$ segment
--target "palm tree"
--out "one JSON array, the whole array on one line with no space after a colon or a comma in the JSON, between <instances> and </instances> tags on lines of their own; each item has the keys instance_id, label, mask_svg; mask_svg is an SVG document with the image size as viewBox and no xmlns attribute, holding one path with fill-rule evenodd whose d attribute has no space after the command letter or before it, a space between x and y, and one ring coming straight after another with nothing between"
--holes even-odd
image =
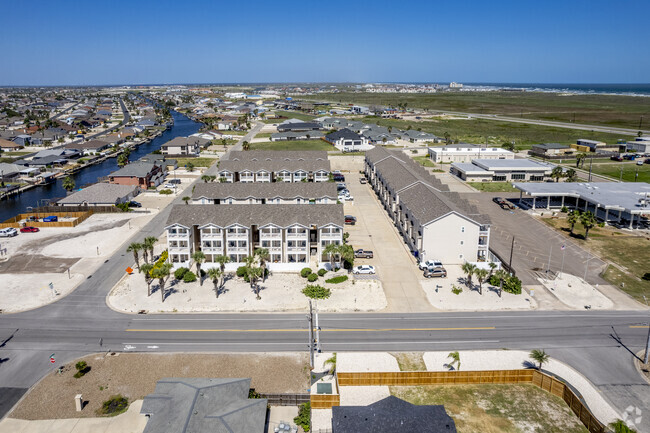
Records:
<instances>
[{"instance_id":1,"label":"palm tree","mask_svg":"<svg viewBox=\"0 0 650 433\"><path fill-rule=\"evenodd\" d=\"M486 279L488 276L489 272L485 269L479 268L474 271L474 275L475 275L479 283L479 294L483 295L482 294L482 284Z\"/></svg>"},{"instance_id":2,"label":"palm tree","mask_svg":"<svg viewBox=\"0 0 650 433\"><path fill-rule=\"evenodd\" d=\"M623 420L619 419L614 422L610 423L609 426L613 431L613 433L638 433L637 430L631 428L627 426L627 425Z\"/></svg>"},{"instance_id":3,"label":"palm tree","mask_svg":"<svg viewBox=\"0 0 650 433\"><path fill-rule=\"evenodd\" d=\"M155 243L159 240L155 237L153 236L149 236L144 238L143 243L144 248L143 249L143 253L144 259L148 264L148 260L149 256L151 258L151 262L153 262L154 258L154 247Z\"/></svg>"},{"instance_id":4,"label":"palm tree","mask_svg":"<svg viewBox=\"0 0 650 433\"><path fill-rule=\"evenodd\" d=\"M257 300L261 300L259 291L259 287L256 282L261 275L261 268L255 266L255 260L256 260L254 256L247 256L245 259L245 272L250 284L252 289L255 291Z\"/></svg>"},{"instance_id":5,"label":"palm tree","mask_svg":"<svg viewBox=\"0 0 650 433\"><path fill-rule=\"evenodd\" d=\"M262 270L262 282L265 282L266 272L267 261L270 259L270 255L268 249L264 248L259 248L254 251L255 256L257 256L260 266Z\"/></svg>"},{"instance_id":6,"label":"palm tree","mask_svg":"<svg viewBox=\"0 0 650 433\"><path fill-rule=\"evenodd\" d=\"M225 275L225 265L230 262L230 258L227 256L223 255L219 255L214 258L215 263L219 263L221 272L222 272L222 276Z\"/></svg>"},{"instance_id":7,"label":"palm tree","mask_svg":"<svg viewBox=\"0 0 650 433\"><path fill-rule=\"evenodd\" d=\"M66 176L68 177L64 178L62 185L65 190L69 192L70 192L75 189L75 183L74 179L70 176Z\"/></svg>"},{"instance_id":8,"label":"palm tree","mask_svg":"<svg viewBox=\"0 0 650 433\"><path fill-rule=\"evenodd\" d=\"M333 271L333 267L334 269L333 260L334 256L339 255L340 251L339 245L334 243L330 243L323 249L322 253L328 255L329 257L330 265Z\"/></svg>"},{"instance_id":9,"label":"palm tree","mask_svg":"<svg viewBox=\"0 0 650 433\"><path fill-rule=\"evenodd\" d=\"M207 175L202 175L201 178L204 182L205 183L209 182L211 180L211 176Z\"/></svg>"},{"instance_id":10,"label":"palm tree","mask_svg":"<svg viewBox=\"0 0 650 433\"><path fill-rule=\"evenodd\" d=\"M128 246L126 251L128 252L132 252L135 260L137 269L140 270L139 260L139 256L138 254L144 247L141 243L133 242Z\"/></svg>"},{"instance_id":11,"label":"palm tree","mask_svg":"<svg viewBox=\"0 0 650 433\"><path fill-rule=\"evenodd\" d=\"M164 263L160 267L152 269L152 277L158 279L162 302L164 303L165 295L165 284L168 277L169 277L172 266L170 263Z\"/></svg>"},{"instance_id":12,"label":"palm tree","mask_svg":"<svg viewBox=\"0 0 650 433\"><path fill-rule=\"evenodd\" d=\"M491 278L494 273L496 268L497 268L497 264L493 262L489 262L488 267L489 265L490 271L490 273L488 277L488 281Z\"/></svg>"},{"instance_id":13,"label":"palm tree","mask_svg":"<svg viewBox=\"0 0 650 433\"><path fill-rule=\"evenodd\" d=\"M570 233L573 234L573 231L576 223L581 219L580 215L580 211L576 209L577 210L572 210L568 215L567 220L570 225Z\"/></svg>"},{"instance_id":14,"label":"palm tree","mask_svg":"<svg viewBox=\"0 0 650 433\"><path fill-rule=\"evenodd\" d=\"M128 164L128 156L124 153L123 153L118 156L117 161L118 166L122 167Z\"/></svg>"},{"instance_id":15,"label":"palm tree","mask_svg":"<svg viewBox=\"0 0 650 433\"><path fill-rule=\"evenodd\" d=\"M575 182L578 180L576 171L572 168L571 168L567 170L565 175L566 177L565 182Z\"/></svg>"},{"instance_id":16,"label":"palm tree","mask_svg":"<svg viewBox=\"0 0 650 433\"><path fill-rule=\"evenodd\" d=\"M445 132L444 135L445 141L448 146L449 142L451 136L449 132Z\"/></svg>"},{"instance_id":17,"label":"palm tree","mask_svg":"<svg viewBox=\"0 0 650 433\"><path fill-rule=\"evenodd\" d=\"M143 263L139 270L144 275L145 281L147 285L147 290L148 296L152 295L151 294L151 281L152 283L153 279L151 276L151 272L153 269L153 265L148 263Z\"/></svg>"},{"instance_id":18,"label":"palm tree","mask_svg":"<svg viewBox=\"0 0 650 433\"><path fill-rule=\"evenodd\" d=\"M580 217L580 221L583 226L585 229L585 240L587 240L589 231L592 228L596 225L598 221L594 214L590 211L589 211L582 213Z\"/></svg>"},{"instance_id":19,"label":"palm tree","mask_svg":"<svg viewBox=\"0 0 650 433\"><path fill-rule=\"evenodd\" d=\"M502 269L498 269L494 274L499 280L500 281L499 288L499 297L503 296L502 295L503 285L504 280L508 278L509 274L504 270Z\"/></svg>"},{"instance_id":20,"label":"palm tree","mask_svg":"<svg viewBox=\"0 0 650 433\"><path fill-rule=\"evenodd\" d=\"M350 245L339 245L339 251L341 258L348 266L348 272L352 272L351 271L354 265L354 248Z\"/></svg>"},{"instance_id":21,"label":"palm tree","mask_svg":"<svg viewBox=\"0 0 650 433\"><path fill-rule=\"evenodd\" d=\"M461 267L461 268L463 272L467 277L466 279L466 283L467 287L471 289L471 280L473 275L476 270L476 266L469 262L465 262Z\"/></svg>"},{"instance_id":22,"label":"palm tree","mask_svg":"<svg viewBox=\"0 0 650 433\"><path fill-rule=\"evenodd\" d=\"M201 264L205 261L206 257L204 253L201 251L195 251L191 256L192 260L195 262L197 270L197 275L199 279L200 285L201 287L203 279L201 275Z\"/></svg>"},{"instance_id":23,"label":"palm tree","mask_svg":"<svg viewBox=\"0 0 650 433\"><path fill-rule=\"evenodd\" d=\"M220 287L219 284L220 277L222 276L222 271L218 268L210 268L207 272L208 277L212 280L214 286L216 297L218 299Z\"/></svg>"},{"instance_id":24,"label":"palm tree","mask_svg":"<svg viewBox=\"0 0 650 433\"><path fill-rule=\"evenodd\" d=\"M535 349L530 352L529 357L540 364L538 369L541 370L543 365L543 364L547 363L550 357L549 356L544 350Z\"/></svg>"},{"instance_id":25,"label":"palm tree","mask_svg":"<svg viewBox=\"0 0 650 433\"><path fill-rule=\"evenodd\" d=\"M333 375L336 370L337 356L335 352L331 357L326 360L325 361L323 365L325 366L329 365L330 367L328 371L330 375Z\"/></svg>"},{"instance_id":26,"label":"palm tree","mask_svg":"<svg viewBox=\"0 0 650 433\"><path fill-rule=\"evenodd\" d=\"M460 358L459 352L455 351L448 354L448 358L452 358L452 362L448 363L448 365L451 369L455 364L456 366L456 370L460 370L461 363Z\"/></svg>"},{"instance_id":27,"label":"palm tree","mask_svg":"<svg viewBox=\"0 0 650 433\"><path fill-rule=\"evenodd\" d=\"M249 142L245 140L245 142L244 140L242 144L242 148L245 152L246 151L250 150L250 146Z\"/></svg>"},{"instance_id":28,"label":"palm tree","mask_svg":"<svg viewBox=\"0 0 650 433\"><path fill-rule=\"evenodd\" d=\"M185 196L181 199L185 202L186 206L191 199L191 197L187 196Z\"/></svg>"},{"instance_id":29,"label":"palm tree","mask_svg":"<svg viewBox=\"0 0 650 433\"><path fill-rule=\"evenodd\" d=\"M563 168L559 166L556 166L552 171L550 175L551 178L555 179L555 182L559 182L559 179L564 176L563 169Z\"/></svg>"},{"instance_id":30,"label":"palm tree","mask_svg":"<svg viewBox=\"0 0 650 433\"><path fill-rule=\"evenodd\" d=\"M581 152L576 155L576 168L578 168L582 165L580 164L584 164L584 160L585 160L587 155L585 153Z\"/></svg>"}]
</instances>

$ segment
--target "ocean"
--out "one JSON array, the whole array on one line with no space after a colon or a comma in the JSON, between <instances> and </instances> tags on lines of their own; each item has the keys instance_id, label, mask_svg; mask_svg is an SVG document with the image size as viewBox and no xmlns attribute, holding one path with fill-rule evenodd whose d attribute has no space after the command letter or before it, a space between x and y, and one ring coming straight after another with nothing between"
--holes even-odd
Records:
<instances>
[{"instance_id":1,"label":"ocean","mask_svg":"<svg viewBox=\"0 0 650 433\"><path fill-rule=\"evenodd\" d=\"M650 96L650 84L583 84L561 83L467 83L463 83L464 89L488 90L508 89L517 90L562 93L591 94L609 94L620 95L643 96ZM447 83L439 83L447 85Z\"/></svg>"}]
</instances>

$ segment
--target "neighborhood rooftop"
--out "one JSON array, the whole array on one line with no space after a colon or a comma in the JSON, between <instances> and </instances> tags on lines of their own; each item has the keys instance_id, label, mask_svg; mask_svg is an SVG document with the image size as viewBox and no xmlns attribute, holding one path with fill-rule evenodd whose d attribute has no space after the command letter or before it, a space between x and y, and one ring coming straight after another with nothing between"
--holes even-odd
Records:
<instances>
[{"instance_id":1,"label":"neighborhood rooftop","mask_svg":"<svg viewBox=\"0 0 650 433\"><path fill-rule=\"evenodd\" d=\"M234 183L198 183L194 188L192 199L205 198L211 199L224 198L295 198L297 197L306 198L328 197L334 200L338 197L336 184L331 182L300 182L286 183L282 182L264 183L255 183L238 182Z\"/></svg>"}]
</instances>

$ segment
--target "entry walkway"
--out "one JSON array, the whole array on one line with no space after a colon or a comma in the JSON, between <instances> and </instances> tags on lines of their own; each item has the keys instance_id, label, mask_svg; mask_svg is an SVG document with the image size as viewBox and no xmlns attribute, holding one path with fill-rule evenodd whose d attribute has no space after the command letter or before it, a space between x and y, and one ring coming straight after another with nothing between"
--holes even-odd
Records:
<instances>
[{"instance_id":1,"label":"entry walkway","mask_svg":"<svg viewBox=\"0 0 650 433\"><path fill-rule=\"evenodd\" d=\"M382 283L388 304L387 308L381 312L420 312L435 311L428 301L419 281L420 272L417 266L415 258L411 255L388 216L369 185L359 183L359 172L345 173L347 186L354 199L354 204L345 203L345 213L357 216L356 226L346 226L345 231L350 233L349 243L356 249L361 248L372 250L374 254L374 259L356 259L355 264L371 264L375 266L379 277Z\"/></svg>"}]
</instances>

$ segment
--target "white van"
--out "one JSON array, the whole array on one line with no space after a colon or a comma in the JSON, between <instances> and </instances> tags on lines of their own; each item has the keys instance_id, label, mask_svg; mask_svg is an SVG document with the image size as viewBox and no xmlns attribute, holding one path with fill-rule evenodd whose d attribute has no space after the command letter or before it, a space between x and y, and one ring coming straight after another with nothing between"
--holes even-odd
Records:
<instances>
[{"instance_id":1,"label":"white van","mask_svg":"<svg viewBox=\"0 0 650 433\"><path fill-rule=\"evenodd\" d=\"M11 237L16 236L18 235L18 231L14 228L2 228L4 229L0 229L0 237Z\"/></svg>"}]
</instances>

